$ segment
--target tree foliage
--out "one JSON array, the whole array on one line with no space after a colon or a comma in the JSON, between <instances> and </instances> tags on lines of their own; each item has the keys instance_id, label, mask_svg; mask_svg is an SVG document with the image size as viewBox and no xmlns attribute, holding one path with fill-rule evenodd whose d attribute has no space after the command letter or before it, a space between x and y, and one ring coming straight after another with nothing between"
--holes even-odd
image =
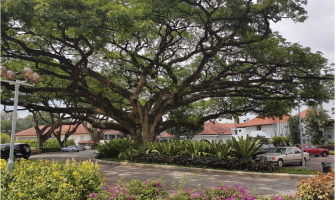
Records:
<instances>
[{"instance_id":1,"label":"tree foliage","mask_svg":"<svg viewBox=\"0 0 336 200\"><path fill-rule=\"evenodd\" d=\"M300 138L299 121L299 117L298 115L296 116L289 116L288 122L289 134L289 140L295 144L299 144L300 142Z\"/></svg>"},{"instance_id":2,"label":"tree foliage","mask_svg":"<svg viewBox=\"0 0 336 200\"><path fill-rule=\"evenodd\" d=\"M327 139L323 137L325 130L333 128L334 126L333 122L330 119L328 113L327 115L327 110L325 110L321 107L314 107L309 110L308 109L306 117L303 120L305 124L306 134L311 135L311 142L314 144L320 144L324 141Z\"/></svg>"},{"instance_id":3,"label":"tree foliage","mask_svg":"<svg viewBox=\"0 0 336 200\"><path fill-rule=\"evenodd\" d=\"M14 71L19 71L28 66L41 75L41 81L33 87L21 86L20 91L25 94L20 96L19 105L33 111L40 110L53 113L66 113L75 118L88 121L95 128L118 130L131 136L138 142L154 141L157 135L170 128L183 126L189 129L202 126L206 121L220 117L227 117L238 113L255 112L263 116L270 115L269 109L265 109L266 101L285 101L288 107L293 106L298 94L305 100L312 97L318 102L325 102L333 97L332 68L322 56L322 52L314 53L296 43L291 44L270 28L270 22L278 22L287 17L296 22L303 22L306 18L306 12L303 7L307 0L278 0L258 1L244 0L236 1L226 0L212 1L204 0L194 1L184 0L178 1L138 0L114 1L77 1L27 0L25 1L1 1L1 53L3 65ZM165 115L179 108L209 98L214 102L213 107L194 123L182 120L162 120ZM1 103L5 105L13 105L13 86L3 82L2 86ZM99 123L92 121L89 116L93 114L111 117L112 121ZM50 99L74 103L70 109L50 103ZM320 73L327 69L328 75Z\"/></svg>"}]
</instances>

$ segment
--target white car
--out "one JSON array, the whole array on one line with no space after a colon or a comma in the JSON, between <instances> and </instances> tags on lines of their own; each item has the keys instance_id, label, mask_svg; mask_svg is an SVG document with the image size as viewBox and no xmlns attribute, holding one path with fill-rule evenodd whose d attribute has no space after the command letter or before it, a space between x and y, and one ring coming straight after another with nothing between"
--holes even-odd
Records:
<instances>
[{"instance_id":1,"label":"white car","mask_svg":"<svg viewBox=\"0 0 336 200\"><path fill-rule=\"evenodd\" d=\"M82 150L83 149L81 149L77 146L69 146L65 148L60 149L62 150L60 151L65 152L71 151L73 152L77 151L78 152Z\"/></svg>"},{"instance_id":2,"label":"white car","mask_svg":"<svg viewBox=\"0 0 336 200\"><path fill-rule=\"evenodd\" d=\"M276 147L271 149L265 154L257 155L256 157L256 161L261 161L275 163L280 167L282 167L286 164L298 164L302 165L301 150L296 147ZM310 161L310 158L309 153L305 152L304 151L304 155L305 163Z\"/></svg>"}]
</instances>

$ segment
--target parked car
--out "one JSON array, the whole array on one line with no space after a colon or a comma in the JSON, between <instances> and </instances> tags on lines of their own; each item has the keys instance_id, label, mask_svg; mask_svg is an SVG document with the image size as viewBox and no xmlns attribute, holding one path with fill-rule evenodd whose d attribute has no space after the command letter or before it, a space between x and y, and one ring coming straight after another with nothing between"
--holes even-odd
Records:
<instances>
[{"instance_id":1,"label":"parked car","mask_svg":"<svg viewBox=\"0 0 336 200\"><path fill-rule=\"evenodd\" d=\"M77 151L78 152L82 149L77 146L67 146L69 147L62 148L61 151L64 152L72 151L73 152Z\"/></svg>"},{"instance_id":2,"label":"parked car","mask_svg":"<svg viewBox=\"0 0 336 200\"><path fill-rule=\"evenodd\" d=\"M13 157L16 158L22 158L27 159L30 157L31 153L31 149L29 145L25 143L14 143L14 152ZM9 157L10 151L10 143L5 143L7 144L1 144L1 159L6 159L6 161Z\"/></svg>"},{"instance_id":3,"label":"parked car","mask_svg":"<svg viewBox=\"0 0 336 200\"><path fill-rule=\"evenodd\" d=\"M79 148L83 151L87 149L85 146L79 146Z\"/></svg>"},{"instance_id":4,"label":"parked car","mask_svg":"<svg viewBox=\"0 0 336 200\"><path fill-rule=\"evenodd\" d=\"M256 157L256 161L261 161L275 163L280 167L282 167L286 164L298 164L302 165L301 150L296 147L276 147L271 149L266 153L261 155L257 155ZM304 152L304 156L305 162L306 163L310 161L310 157L308 152Z\"/></svg>"},{"instance_id":5,"label":"parked car","mask_svg":"<svg viewBox=\"0 0 336 200\"><path fill-rule=\"evenodd\" d=\"M264 154L266 153L271 149L275 147L273 143L261 142L258 144L258 146L261 145L261 147L257 153L252 156L252 159L255 160L257 155Z\"/></svg>"},{"instance_id":6,"label":"parked car","mask_svg":"<svg viewBox=\"0 0 336 200\"><path fill-rule=\"evenodd\" d=\"M305 151L312 155L315 155L315 157L319 157L321 155L323 157L327 157L329 155L329 151L328 149L320 148L317 147L313 145L309 144L304 144L303 147L304 151ZM298 145L298 148L301 149L301 145Z\"/></svg>"}]
</instances>

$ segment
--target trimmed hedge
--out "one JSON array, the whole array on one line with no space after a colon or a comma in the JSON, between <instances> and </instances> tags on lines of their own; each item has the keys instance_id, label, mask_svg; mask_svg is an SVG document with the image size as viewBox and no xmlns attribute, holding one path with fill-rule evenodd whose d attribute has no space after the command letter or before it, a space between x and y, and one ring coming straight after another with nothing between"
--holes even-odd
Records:
<instances>
[{"instance_id":1,"label":"trimmed hedge","mask_svg":"<svg viewBox=\"0 0 336 200\"><path fill-rule=\"evenodd\" d=\"M31 155L43 154L41 153L43 153L41 149L31 149Z\"/></svg>"},{"instance_id":2,"label":"trimmed hedge","mask_svg":"<svg viewBox=\"0 0 336 200\"><path fill-rule=\"evenodd\" d=\"M194 158L187 156L181 155L177 156L171 155L165 155L153 154L138 153L134 154L130 157L130 161L140 163L146 163L169 164L173 164L181 166L194 166L206 168L234 170L250 170L258 172L279 172L279 167L274 164L261 162L257 162L253 160L247 159L230 158L220 157L194 157Z\"/></svg>"},{"instance_id":3,"label":"trimmed hedge","mask_svg":"<svg viewBox=\"0 0 336 200\"><path fill-rule=\"evenodd\" d=\"M330 150L334 150L334 146L336 145L332 144L328 144L326 145L316 145L316 147L321 148L328 149L330 152Z\"/></svg>"},{"instance_id":4,"label":"trimmed hedge","mask_svg":"<svg viewBox=\"0 0 336 200\"><path fill-rule=\"evenodd\" d=\"M50 152L57 152L61 151L61 148L40 148L40 151L41 149L43 153Z\"/></svg>"}]
</instances>

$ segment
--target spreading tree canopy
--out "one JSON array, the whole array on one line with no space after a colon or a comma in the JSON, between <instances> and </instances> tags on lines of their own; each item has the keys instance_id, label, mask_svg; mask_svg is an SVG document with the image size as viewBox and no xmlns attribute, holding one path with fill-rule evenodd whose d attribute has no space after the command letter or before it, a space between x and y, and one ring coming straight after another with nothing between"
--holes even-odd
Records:
<instances>
[{"instance_id":1,"label":"spreading tree canopy","mask_svg":"<svg viewBox=\"0 0 336 200\"><path fill-rule=\"evenodd\" d=\"M327 101L333 96L332 69L320 52L314 53L296 43L291 44L270 28L270 22L278 22L285 18L291 19L295 22L303 22L307 17L303 6L307 0L140 0L123 0L119 1L103 0L98 1L82 0L27 0L23 1L9 0L1 2L1 47L2 64L9 69L18 72L28 66L41 75L41 81L34 87L21 86L19 105L31 110L39 110L55 113L68 113L72 117L90 122L93 127L104 129L114 129L130 135L138 142L153 141L158 134L167 129L181 125L187 128L201 127L207 120L239 113L253 112L262 114L265 106L278 104L273 102L285 101L290 107L299 93L303 100L314 98L318 103ZM210 98L215 103L211 106L205 106L203 115L196 123L182 120L163 120L164 116L171 111ZM13 93L14 87L3 82L1 103L5 105L13 105ZM89 119L93 115L110 117L112 122L97 123ZM67 108L49 103L46 99L70 102L75 106ZM275 115L284 115L274 107ZM266 115L272 115L272 109L267 109Z\"/></svg>"}]
</instances>

